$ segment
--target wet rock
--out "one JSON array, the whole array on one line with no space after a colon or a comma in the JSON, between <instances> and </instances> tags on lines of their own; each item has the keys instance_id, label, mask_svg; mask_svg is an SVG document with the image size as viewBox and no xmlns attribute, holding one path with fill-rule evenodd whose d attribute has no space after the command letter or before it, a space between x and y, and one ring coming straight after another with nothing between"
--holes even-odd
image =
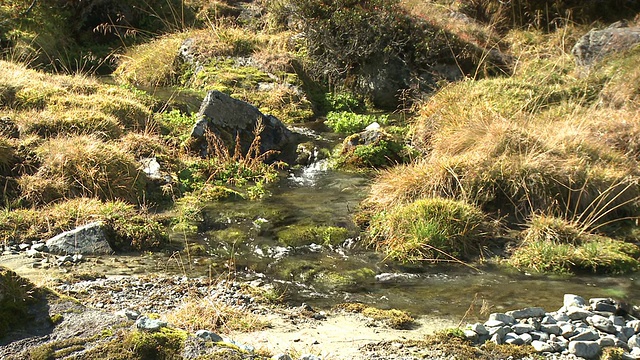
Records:
<instances>
[{"instance_id":1,"label":"wet rock","mask_svg":"<svg viewBox=\"0 0 640 360\"><path fill-rule=\"evenodd\" d=\"M593 29L579 39L572 49L572 53L575 58L576 62L579 66L589 66L598 61L611 54L629 49L640 42L640 28L636 27L626 27L626 24L618 22L605 29L599 30Z\"/></svg>"},{"instance_id":2,"label":"wet rock","mask_svg":"<svg viewBox=\"0 0 640 360\"><path fill-rule=\"evenodd\" d=\"M141 316L136 320L135 325L138 329L146 331L153 332L160 330L162 327L166 327L168 325L167 322L157 319L151 319L146 316Z\"/></svg>"},{"instance_id":3,"label":"wet rock","mask_svg":"<svg viewBox=\"0 0 640 360\"><path fill-rule=\"evenodd\" d=\"M102 222L93 222L70 231L64 232L46 241L46 245L50 252L61 254L92 254L99 255L113 253L113 250L109 244L107 236Z\"/></svg>"},{"instance_id":4,"label":"wet rock","mask_svg":"<svg viewBox=\"0 0 640 360\"><path fill-rule=\"evenodd\" d=\"M598 357L600 353L601 349L597 342L593 341L571 341L569 344L569 352L574 355L580 357L587 359L594 359Z\"/></svg>"},{"instance_id":5,"label":"wet rock","mask_svg":"<svg viewBox=\"0 0 640 360\"><path fill-rule=\"evenodd\" d=\"M407 281L418 278L418 274L402 273L382 273L375 276L375 281L382 283L397 283Z\"/></svg>"}]
</instances>

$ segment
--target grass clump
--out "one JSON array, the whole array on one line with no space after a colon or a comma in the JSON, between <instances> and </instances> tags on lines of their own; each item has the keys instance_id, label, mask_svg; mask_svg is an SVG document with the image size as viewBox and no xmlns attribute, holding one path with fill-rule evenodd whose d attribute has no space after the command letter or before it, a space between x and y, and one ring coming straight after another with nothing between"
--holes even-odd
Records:
<instances>
[{"instance_id":1,"label":"grass clump","mask_svg":"<svg viewBox=\"0 0 640 360\"><path fill-rule=\"evenodd\" d=\"M148 215L138 211L131 205L120 201L114 202L103 202L97 199L77 198L40 208L7 210L0 212L0 241L4 243L21 243L50 238L60 233L94 221L102 221L112 233L112 246L121 250L142 250L160 247L166 243L167 237L160 223Z\"/></svg>"},{"instance_id":2,"label":"grass clump","mask_svg":"<svg viewBox=\"0 0 640 360\"><path fill-rule=\"evenodd\" d=\"M44 204L63 198L86 197L94 197L104 200L122 200L132 203L138 203L138 199L142 198L146 183L146 175L140 171L139 165L130 153L126 152L117 143L106 143L94 137L86 136L52 138L38 147L35 151L43 164L34 175L22 176L19 181L26 199L35 204Z\"/></svg>"},{"instance_id":3,"label":"grass clump","mask_svg":"<svg viewBox=\"0 0 640 360\"><path fill-rule=\"evenodd\" d=\"M531 220L527 229L522 232L522 244L514 252L508 262L515 267L522 270L531 270L539 272L570 273L583 272L620 274L636 271L640 266L640 248L633 244L590 233L574 222L551 216L536 215Z\"/></svg>"},{"instance_id":4,"label":"grass clump","mask_svg":"<svg viewBox=\"0 0 640 360\"><path fill-rule=\"evenodd\" d=\"M340 245L348 238L350 234L348 230L344 228L332 226L302 225L292 225L277 232L276 236L282 245L294 247L304 246L312 244L318 244L336 246Z\"/></svg>"},{"instance_id":5,"label":"grass clump","mask_svg":"<svg viewBox=\"0 0 640 360\"><path fill-rule=\"evenodd\" d=\"M374 321L382 323L387 326L394 329L409 329L414 323L414 318L406 312L397 309L383 310L360 303L344 303L336 306L336 309L352 313L359 313L374 320Z\"/></svg>"},{"instance_id":6,"label":"grass clump","mask_svg":"<svg viewBox=\"0 0 640 360\"><path fill-rule=\"evenodd\" d=\"M137 331L118 332L111 341L102 343L79 355L78 358L83 359L94 359L98 358L120 360L130 360L139 359L143 360L162 359L168 360L173 359L182 359L181 351L188 336L188 332L178 329L165 327L155 332Z\"/></svg>"},{"instance_id":7,"label":"grass clump","mask_svg":"<svg viewBox=\"0 0 640 360\"><path fill-rule=\"evenodd\" d=\"M485 214L478 208L462 201L440 198L426 198L404 205L399 205L372 217L369 224L370 241L380 250L388 254L390 258L405 261L450 261L460 257L466 258L472 255L480 254L484 241L491 235L493 230Z\"/></svg>"},{"instance_id":8,"label":"grass clump","mask_svg":"<svg viewBox=\"0 0 640 360\"><path fill-rule=\"evenodd\" d=\"M260 330L266 328L269 324L250 312L243 311L223 303L210 298L188 299L177 309L167 314L166 319L171 323L190 332L194 332L198 330L205 329L224 332L239 331L247 332Z\"/></svg>"}]
</instances>

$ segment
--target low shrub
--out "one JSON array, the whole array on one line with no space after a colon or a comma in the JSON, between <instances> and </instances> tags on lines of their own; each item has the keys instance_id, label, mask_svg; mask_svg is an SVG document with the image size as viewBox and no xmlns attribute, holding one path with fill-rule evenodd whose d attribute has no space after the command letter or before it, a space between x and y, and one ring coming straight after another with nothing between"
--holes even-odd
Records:
<instances>
[{"instance_id":1,"label":"low shrub","mask_svg":"<svg viewBox=\"0 0 640 360\"><path fill-rule=\"evenodd\" d=\"M531 270L539 272L568 273L585 272L618 274L632 272L640 268L640 248L635 245L590 233L583 228L577 223L551 216L536 215L530 221L527 229L522 232L522 244L514 252L507 262L520 270Z\"/></svg>"},{"instance_id":2,"label":"low shrub","mask_svg":"<svg viewBox=\"0 0 640 360\"><path fill-rule=\"evenodd\" d=\"M203 329L219 332L220 331L226 332L237 331L248 332L261 330L268 327L268 323L260 319L251 312L239 310L222 302L209 298L195 298L187 300L179 307L166 315L166 319L173 324L185 330L192 332Z\"/></svg>"},{"instance_id":3,"label":"low shrub","mask_svg":"<svg viewBox=\"0 0 640 360\"><path fill-rule=\"evenodd\" d=\"M399 205L371 217L369 227L370 241L377 249L387 253L390 258L405 261L449 261L480 254L483 243L495 231L485 215L479 208L464 202L440 198L425 198L406 205Z\"/></svg>"}]
</instances>

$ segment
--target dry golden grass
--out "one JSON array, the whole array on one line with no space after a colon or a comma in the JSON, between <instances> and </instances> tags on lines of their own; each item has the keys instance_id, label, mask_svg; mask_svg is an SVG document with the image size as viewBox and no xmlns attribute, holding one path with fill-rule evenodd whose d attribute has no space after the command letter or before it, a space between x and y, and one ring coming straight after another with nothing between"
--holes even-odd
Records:
<instances>
[{"instance_id":1,"label":"dry golden grass","mask_svg":"<svg viewBox=\"0 0 640 360\"><path fill-rule=\"evenodd\" d=\"M0 173L1 173L9 168L14 158L14 150L10 140L0 136Z\"/></svg>"},{"instance_id":2,"label":"dry golden grass","mask_svg":"<svg viewBox=\"0 0 640 360\"><path fill-rule=\"evenodd\" d=\"M23 176L18 180L23 189L24 197L34 203L46 203L57 198L94 197L106 200L122 200L137 204L144 190L145 178L133 156L125 151L117 143L106 143L94 137L85 136L53 138L40 145L36 151L43 165L38 170L34 175Z\"/></svg>"},{"instance_id":3,"label":"dry golden grass","mask_svg":"<svg viewBox=\"0 0 640 360\"><path fill-rule=\"evenodd\" d=\"M266 328L269 324L250 312L237 309L222 302L208 297L203 298L198 297L185 300L179 308L167 314L165 318L170 323L179 328L192 332L203 329L220 332L227 333L234 331L242 331L247 332L260 330Z\"/></svg>"}]
</instances>

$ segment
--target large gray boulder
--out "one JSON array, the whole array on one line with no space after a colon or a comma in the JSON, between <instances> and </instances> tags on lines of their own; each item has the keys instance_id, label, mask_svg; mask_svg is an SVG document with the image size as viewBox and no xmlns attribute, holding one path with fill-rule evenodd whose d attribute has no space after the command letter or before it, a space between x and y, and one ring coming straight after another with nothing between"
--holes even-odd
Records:
<instances>
[{"instance_id":1,"label":"large gray boulder","mask_svg":"<svg viewBox=\"0 0 640 360\"><path fill-rule=\"evenodd\" d=\"M192 129L191 136L195 141L196 146L205 154L212 150L207 148L205 137L206 129L210 130L224 142L228 149L233 150L235 146L236 137L239 137L244 156L247 152L254 138L253 134L260 120L265 128L260 135L261 139L260 149L262 153L272 150L281 151L293 141L293 133L279 120L273 116L263 114L254 106L246 102L233 98L226 94L219 91L210 91L203 100L198 115L198 120Z\"/></svg>"},{"instance_id":2,"label":"large gray boulder","mask_svg":"<svg viewBox=\"0 0 640 360\"><path fill-rule=\"evenodd\" d=\"M50 252L60 254L92 254L96 255L113 253L113 250L109 244L104 226L101 222L94 222L60 234L46 241L46 245Z\"/></svg>"},{"instance_id":3,"label":"large gray boulder","mask_svg":"<svg viewBox=\"0 0 640 360\"><path fill-rule=\"evenodd\" d=\"M604 29L600 30L593 29L579 39L573 48L572 52L579 66L589 66L608 55L618 52L626 50L640 43L640 27L626 27L626 23L618 22Z\"/></svg>"}]
</instances>

